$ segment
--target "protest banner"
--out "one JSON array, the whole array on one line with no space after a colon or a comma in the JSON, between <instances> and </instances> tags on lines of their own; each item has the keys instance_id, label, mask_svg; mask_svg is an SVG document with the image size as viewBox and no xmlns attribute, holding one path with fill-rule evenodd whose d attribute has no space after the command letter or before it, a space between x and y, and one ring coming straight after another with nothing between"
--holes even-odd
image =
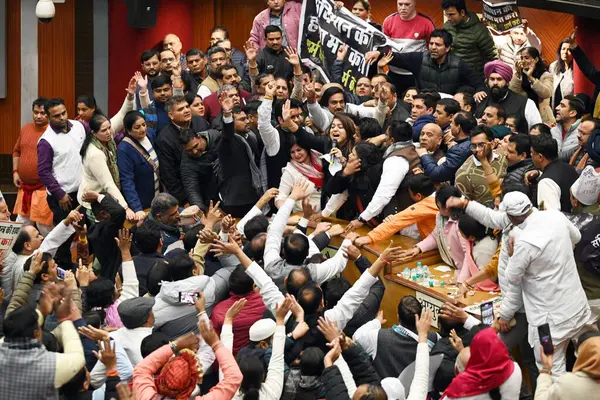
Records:
<instances>
[{"instance_id":1,"label":"protest banner","mask_svg":"<svg viewBox=\"0 0 600 400\"><path fill-rule=\"evenodd\" d=\"M365 60L366 53L378 47L389 46L396 51L401 51L402 47L388 39L383 33L361 19L354 16L345 8L336 10L334 0L304 0L300 22L300 31L298 46L300 57L303 63L316 70L326 82L332 81L331 69L336 59L339 48L345 44L349 47L336 81L342 84L348 91L355 92L356 83L359 78L368 74L369 66Z\"/></svg>"},{"instance_id":2,"label":"protest banner","mask_svg":"<svg viewBox=\"0 0 600 400\"><path fill-rule=\"evenodd\" d=\"M11 222L0 222L0 251L6 253L12 249L14 242L20 231L23 223Z\"/></svg>"},{"instance_id":3,"label":"protest banner","mask_svg":"<svg viewBox=\"0 0 600 400\"><path fill-rule=\"evenodd\" d=\"M516 1L509 1L495 2L487 0L483 0L483 7L482 11L484 19L487 21L488 25L491 29L499 34L510 30L523 24L518 7L517 6Z\"/></svg>"}]
</instances>

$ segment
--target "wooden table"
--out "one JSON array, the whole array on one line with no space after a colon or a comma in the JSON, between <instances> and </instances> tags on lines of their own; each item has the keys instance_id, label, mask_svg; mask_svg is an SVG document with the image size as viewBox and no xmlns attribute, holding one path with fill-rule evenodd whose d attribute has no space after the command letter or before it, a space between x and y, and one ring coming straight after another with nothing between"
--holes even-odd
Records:
<instances>
[{"instance_id":1,"label":"wooden table","mask_svg":"<svg viewBox=\"0 0 600 400\"><path fill-rule=\"evenodd\" d=\"M383 272L380 277L386 288L381 307L387 321L386 328L398 322L397 306L400 299L407 295L415 296L421 303L432 309L434 313L434 319L432 326L437 327L437 315L441 306L444 302L454 302L458 300L458 306L465 307L488 301L500 295L499 293L492 294L476 290L475 295L464 298L455 298L454 295L459 291L456 286L448 283L453 281L455 271L445 272L435 271L435 267L445 265L437 251L429 251L421 254L408 262L393 264L387 271ZM386 241L363 247L360 252L373 263L389 244L389 240L394 240L394 246L399 246L409 249L416 244L417 240L401 235L396 235ZM402 277L402 271L406 268L416 268L417 262L421 262L423 266L428 265L433 278L439 282L445 281L445 286L428 287ZM342 275L353 284L359 277L360 273L353 263L349 264ZM343 237L335 237L324 252L331 257L340 247ZM363 236L369 232L370 228L364 226L355 232ZM327 221L345 226L347 221L328 218Z\"/></svg>"}]
</instances>

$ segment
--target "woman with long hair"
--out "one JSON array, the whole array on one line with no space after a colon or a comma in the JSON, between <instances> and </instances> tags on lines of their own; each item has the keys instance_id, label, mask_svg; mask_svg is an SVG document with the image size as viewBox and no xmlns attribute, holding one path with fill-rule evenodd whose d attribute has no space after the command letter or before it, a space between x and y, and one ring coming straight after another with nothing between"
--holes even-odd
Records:
<instances>
[{"instance_id":1,"label":"woman with long hair","mask_svg":"<svg viewBox=\"0 0 600 400\"><path fill-rule=\"evenodd\" d=\"M554 85L554 80L553 76L549 71L538 50L534 47L526 47L519 52L519 59L515 65L515 71L509 85L510 89L519 94L527 97L533 101L539 108L542 120L546 124L550 126L555 123L554 112L550 105L550 100L552 96Z\"/></svg>"},{"instance_id":2,"label":"woman with long hair","mask_svg":"<svg viewBox=\"0 0 600 400\"><path fill-rule=\"evenodd\" d=\"M348 158L348 161L342 171L338 172L328 183L326 190L333 194L341 194L346 192L348 199L341 210L338 213L338 218L353 220L357 218L365 209L371 201L379 185L382 171L382 152L373 144L366 142L356 143ZM366 221L372 223L373 226L378 223L374 221Z\"/></svg>"},{"instance_id":3,"label":"woman with long hair","mask_svg":"<svg viewBox=\"0 0 600 400\"><path fill-rule=\"evenodd\" d=\"M134 211L128 207L127 203L121 192L119 170L117 163L117 152L116 145L111 132L111 122L103 115L97 114L89 121L90 131L87 133L80 152L83 162L83 177L78 192L78 201L86 208L91 210L91 203L84 201L84 196L87 191L91 191L110 194L126 211L127 219L133 221L136 217Z\"/></svg>"},{"instance_id":4,"label":"woman with long hair","mask_svg":"<svg viewBox=\"0 0 600 400\"><path fill-rule=\"evenodd\" d=\"M299 146L308 149L315 150L322 154L327 154L328 157L321 159L324 176L323 181L324 188L333 175L343 168L354 145L355 130L355 126L351 118L343 113L333 115L333 119L326 134L322 136L316 136L309 133L303 129L299 129L296 133L297 142ZM322 207L324 207L327 197L333 194L322 191L321 200Z\"/></svg>"},{"instance_id":5,"label":"woman with long hair","mask_svg":"<svg viewBox=\"0 0 600 400\"><path fill-rule=\"evenodd\" d=\"M193 92L189 91L191 92L186 93L185 98L186 101L190 107L191 112L193 116L199 116L205 118L206 110L202 97Z\"/></svg>"},{"instance_id":6,"label":"woman with long hair","mask_svg":"<svg viewBox=\"0 0 600 400\"><path fill-rule=\"evenodd\" d=\"M146 214L144 210L150 208L152 199L160 192L159 175L159 161L153 146L155 138L155 131L147 129L146 122L143 114L138 111L131 111L124 117L125 136L119 145L117 151L117 159L121 188L127 202L135 213L138 220L145 218Z\"/></svg>"},{"instance_id":7,"label":"woman with long hair","mask_svg":"<svg viewBox=\"0 0 600 400\"><path fill-rule=\"evenodd\" d=\"M571 40L570 38L565 38L560 43L557 49L556 60L550 64L549 70L553 77L553 89L551 105L552 109L555 109L565 96L572 95L574 94L573 61L573 57L570 50Z\"/></svg>"},{"instance_id":8,"label":"woman with long hair","mask_svg":"<svg viewBox=\"0 0 600 400\"><path fill-rule=\"evenodd\" d=\"M324 176L321 158L322 154L317 151L302 147L295 142L290 149L290 160L282 170L278 196L275 199L275 205L279 208L289 196L295 183L300 180L309 180L308 198L312 207L318 212L321 211L321 194L323 187ZM346 199L340 195L334 195L328 203L329 207L339 208L338 202L342 202ZM294 211L302 211L302 202L295 202ZM333 212L326 207L322 214L327 217Z\"/></svg>"}]
</instances>

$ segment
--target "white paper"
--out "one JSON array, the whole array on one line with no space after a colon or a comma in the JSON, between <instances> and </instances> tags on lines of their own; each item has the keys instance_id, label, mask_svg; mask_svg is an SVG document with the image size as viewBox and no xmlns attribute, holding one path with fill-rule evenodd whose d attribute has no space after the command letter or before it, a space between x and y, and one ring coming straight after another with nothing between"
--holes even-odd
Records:
<instances>
[{"instance_id":1,"label":"white paper","mask_svg":"<svg viewBox=\"0 0 600 400\"><path fill-rule=\"evenodd\" d=\"M320 157L325 160L329 163L329 171L332 176L336 174L337 172L341 171L343 167L342 165L337 158L333 157L333 162L331 161L332 157L331 154L324 154Z\"/></svg>"},{"instance_id":2,"label":"white paper","mask_svg":"<svg viewBox=\"0 0 600 400\"><path fill-rule=\"evenodd\" d=\"M443 272L450 272L451 270L452 269L448 266L446 266L442 265L434 268L436 271Z\"/></svg>"}]
</instances>

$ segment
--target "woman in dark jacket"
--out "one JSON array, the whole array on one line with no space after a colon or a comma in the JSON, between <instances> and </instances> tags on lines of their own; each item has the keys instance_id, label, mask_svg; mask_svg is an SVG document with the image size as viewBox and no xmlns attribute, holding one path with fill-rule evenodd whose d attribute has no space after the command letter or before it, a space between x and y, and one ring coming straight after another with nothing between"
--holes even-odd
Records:
<instances>
[{"instance_id":1,"label":"woman in dark jacket","mask_svg":"<svg viewBox=\"0 0 600 400\"><path fill-rule=\"evenodd\" d=\"M128 204L132 210L136 212L136 217L140 220L146 217L144 210L149 209L152 200L160 191L158 167L159 163L156 152L153 147L155 136L154 130L147 128L144 115L137 111L129 111L124 118L124 125L126 134L117 149L117 161L120 177L121 189Z\"/></svg>"},{"instance_id":2,"label":"woman in dark jacket","mask_svg":"<svg viewBox=\"0 0 600 400\"><path fill-rule=\"evenodd\" d=\"M338 194L347 191L348 195L348 199L342 208L337 214L338 218L353 220L366 208L372 199L379 184L382 171L382 153L375 145L367 142L362 142L355 145L343 170L337 173L326 185L325 190L328 194ZM373 220L371 223L376 224Z\"/></svg>"}]
</instances>

